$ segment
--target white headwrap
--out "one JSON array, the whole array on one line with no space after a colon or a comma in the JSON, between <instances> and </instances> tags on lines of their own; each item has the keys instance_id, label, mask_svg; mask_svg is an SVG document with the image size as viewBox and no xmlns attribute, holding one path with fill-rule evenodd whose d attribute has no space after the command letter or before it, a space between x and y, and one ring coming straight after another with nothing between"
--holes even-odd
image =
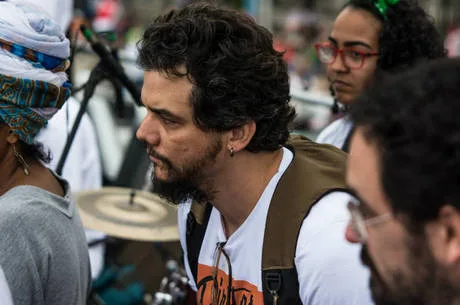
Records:
<instances>
[{"instance_id":1,"label":"white headwrap","mask_svg":"<svg viewBox=\"0 0 460 305\"><path fill-rule=\"evenodd\" d=\"M59 58L68 58L70 54L69 42L58 24L54 22L51 18L45 11L29 2L22 0L0 1L0 38L39 52ZM60 72L54 73L45 69L41 69L33 66L30 62L11 53L3 49L0 49L0 74L16 77L43 81L52 83L58 87L68 80L65 72Z\"/></svg>"},{"instance_id":2,"label":"white headwrap","mask_svg":"<svg viewBox=\"0 0 460 305\"><path fill-rule=\"evenodd\" d=\"M33 53L36 59L42 58L46 61L61 61L65 64L70 54L69 42L59 25L42 9L38 7L30 0L9 0L0 2L0 38L2 45L0 49L0 76L2 76L2 86L16 86L14 91L0 92L4 98L0 103L0 118L12 128L14 132L18 133L23 141L31 143L38 130L56 113L70 93L70 85L67 81L67 76L63 69L57 69L58 72L45 68L46 64L25 58L23 51ZM40 91L28 91L29 86ZM33 83L34 81L44 82L46 83ZM64 100L61 91L65 94ZM43 104L46 99L47 103Z\"/></svg>"}]
</instances>

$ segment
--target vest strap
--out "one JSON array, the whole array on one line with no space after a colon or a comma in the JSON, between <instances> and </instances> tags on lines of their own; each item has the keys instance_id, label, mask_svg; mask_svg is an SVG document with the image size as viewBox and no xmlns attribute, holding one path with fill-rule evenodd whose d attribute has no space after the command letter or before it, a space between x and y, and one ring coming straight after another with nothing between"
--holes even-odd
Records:
<instances>
[{"instance_id":1,"label":"vest strap","mask_svg":"<svg viewBox=\"0 0 460 305\"><path fill-rule=\"evenodd\" d=\"M303 221L315 203L330 192L337 191L343 191L348 192L345 185L345 153L330 145L319 145L302 136L295 135L290 137L288 144L295 155L293 160L281 178L276 188L269 208L264 236L262 259L262 280L264 300L264 305L301 305L299 290L298 275L295 265L295 254L298 236ZM188 261L196 283L197 280L198 258L212 208L211 204L201 205L194 202L187 218L187 232L186 236Z\"/></svg>"}]
</instances>

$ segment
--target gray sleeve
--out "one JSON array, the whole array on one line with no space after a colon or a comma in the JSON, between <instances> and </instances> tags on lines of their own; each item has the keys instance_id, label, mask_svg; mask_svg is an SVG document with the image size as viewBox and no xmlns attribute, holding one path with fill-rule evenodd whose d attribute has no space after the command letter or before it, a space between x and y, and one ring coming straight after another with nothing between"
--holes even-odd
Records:
<instances>
[{"instance_id":1,"label":"gray sleeve","mask_svg":"<svg viewBox=\"0 0 460 305\"><path fill-rule=\"evenodd\" d=\"M34 245L34 238L39 239L39 234L32 235L23 229L29 225L21 215L15 215L15 213L7 213L8 220L3 214L0 220L0 231L9 233L0 235L0 265L3 271L15 305L42 305L44 301L44 292L42 288L40 276L47 276L47 266L36 260L40 259L43 261L43 254L37 253L37 249L33 249Z\"/></svg>"}]
</instances>

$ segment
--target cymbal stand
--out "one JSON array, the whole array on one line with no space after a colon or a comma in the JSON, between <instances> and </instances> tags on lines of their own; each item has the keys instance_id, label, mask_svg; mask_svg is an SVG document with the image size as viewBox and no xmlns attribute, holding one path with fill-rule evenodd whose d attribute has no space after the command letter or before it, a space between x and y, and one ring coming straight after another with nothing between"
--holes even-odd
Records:
<instances>
[{"instance_id":1,"label":"cymbal stand","mask_svg":"<svg viewBox=\"0 0 460 305\"><path fill-rule=\"evenodd\" d=\"M76 117L62 153L57 166L56 171L57 174L62 175L62 170L79 126L82 118L87 108L89 101L93 95L95 91L97 85L104 80L110 81L113 85L115 89L117 99L122 99L121 88L119 81L110 76L110 73L105 66L104 62L101 60L91 72L88 80L84 87L84 92L79 111Z\"/></svg>"},{"instance_id":2,"label":"cymbal stand","mask_svg":"<svg viewBox=\"0 0 460 305\"><path fill-rule=\"evenodd\" d=\"M169 274L163 278L161 282L159 291L153 294L153 299L151 305L179 305L183 304L186 298L187 291L188 279L186 274L184 270L179 266L178 262L170 258L166 263L166 267L169 272Z\"/></svg>"}]
</instances>

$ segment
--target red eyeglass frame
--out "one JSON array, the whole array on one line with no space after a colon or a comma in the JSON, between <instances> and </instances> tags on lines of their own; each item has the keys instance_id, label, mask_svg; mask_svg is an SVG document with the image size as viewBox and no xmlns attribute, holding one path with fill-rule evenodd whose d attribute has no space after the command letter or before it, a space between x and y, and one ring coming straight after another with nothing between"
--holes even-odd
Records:
<instances>
[{"instance_id":1,"label":"red eyeglass frame","mask_svg":"<svg viewBox=\"0 0 460 305\"><path fill-rule=\"evenodd\" d=\"M337 57L337 55L340 55L343 63L344 63L344 65L351 69L360 69L364 65L365 59L372 56L377 56L381 54L378 52L364 52L356 50L352 51L360 54L362 59L361 64L359 67L349 67L349 66L345 64L345 59L343 53L343 52L348 50L352 50L351 48L347 47L340 49L331 44L326 42L327 43L316 43L315 46L316 51L318 58L322 63L327 64L332 64L336 61ZM331 48L335 50L335 54L334 58L331 62L327 63L321 61L319 54L318 56L319 50L319 48L323 47L327 47L326 46Z\"/></svg>"}]
</instances>

